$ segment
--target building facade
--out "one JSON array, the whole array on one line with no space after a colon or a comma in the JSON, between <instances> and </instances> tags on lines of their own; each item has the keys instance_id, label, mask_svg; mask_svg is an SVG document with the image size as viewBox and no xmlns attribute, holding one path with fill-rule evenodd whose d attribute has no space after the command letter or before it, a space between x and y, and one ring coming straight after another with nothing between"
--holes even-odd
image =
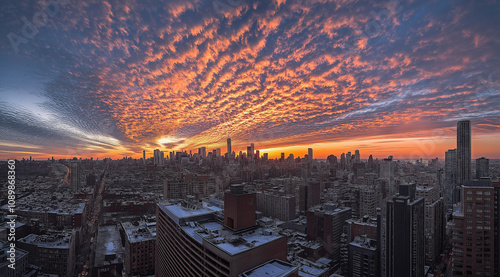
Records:
<instances>
[{"instance_id":1,"label":"building facade","mask_svg":"<svg viewBox=\"0 0 500 277\"><path fill-rule=\"evenodd\" d=\"M463 202L457 206L453 214L452 240L453 250L452 266L453 268L453 276L499 276L498 267L499 261L498 250L498 231L499 227L498 216L499 211L498 206L498 187L493 186L489 178L478 180L474 180L462 186Z\"/></svg>"},{"instance_id":2,"label":"building facade","mask_svg":"<svg viewBox=\"0 0 500 277\"><path fill-rule=\"evenodd\" d=\"M410 185L399 185L399 195L398 195L387 201L386 214L386 229L385 227L386 241L385 269L387 277L397 277L401 276L416 277L424 276L425 255L424 234L424 199L415 199L416 184Z\"/></svg>"}]
</instances>

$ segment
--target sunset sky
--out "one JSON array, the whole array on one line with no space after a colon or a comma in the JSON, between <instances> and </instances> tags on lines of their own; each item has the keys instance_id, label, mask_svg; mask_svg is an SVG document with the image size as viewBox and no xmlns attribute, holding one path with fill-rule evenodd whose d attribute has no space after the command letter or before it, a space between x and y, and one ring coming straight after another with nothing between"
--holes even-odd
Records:
<instances>
[{"instance_id":1,"label":"sunset sky","mask_svg":"<svg viewBox=\"0 0 500 277\"><path fill-rule=\"evenodd\" d=\"M311 146L317 159L359 149L363 160L369 156L407 159L443 157L446 150L456 147L456 121L469 118L472 123L472 157L500 158L500 1L409 1L245 0L105 1L47 0L45 8L37 1L1 0L0 8L0 159L28 157L40 158L97 157L141 157L144 148L151 157L153 149L197 151L197 147L206 146L209 151L219 146L225 154L228 131L237 152L253 142L257 148L275 158L282 152L303 156Z\"/></svg>"}]
</instances>

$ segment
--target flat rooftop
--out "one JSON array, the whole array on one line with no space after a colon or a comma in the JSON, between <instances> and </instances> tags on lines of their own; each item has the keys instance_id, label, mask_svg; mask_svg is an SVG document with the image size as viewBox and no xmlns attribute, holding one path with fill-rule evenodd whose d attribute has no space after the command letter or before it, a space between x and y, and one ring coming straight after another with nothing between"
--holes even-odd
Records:
<instances>
[{"instance_id":1,"label":"flat rooftop","mask_svg":"<svg viewBox=\"0 0 500 277\"><path fill-rule=\"evenodd\" d=\"M174 205L168 205L166 206L161 204L157 205L178 224L187 219L194 217L198 217L209 216L219 211L223 211L223 209L213 205L204 202L196 207L190 208L181 206L180 204Z\"/></svg>"},{"instance_id":2,"label":"flat rooftop","mask_svg":"<svg viewBox=\"0 0 500 277\"><path fill-rule=\"evenodd\" d=\"M110 264L118 263L118 262L123 260L123 256L124 250L121 244L121 240L120 236L119 231L116 225L101 226L98 231L96 252L95 257L95 266L98 267Z\"/></svg>"},{"instance_id":3,"label":"flat rooftop","mask_svg":"<svg viewBox=\"0 0 500 277\"><path fill-rule=\"evenodd\" d=\"M52 248L69 249L71 243L72 235L69 231L65 233L61 233L52 235L41 235L31 234L25 237L20 239L19 241L26 243L37 245L39 247Z\"/></svg>"},{"instance_id":4,"label":"flat rooftop","mask_svg":"<svg viewBox=\"0 0 500 277\"><path fill-rule=\"evenodd\" d=\"M275 277L285 277L290 275L298 271L298 267L294 266L293 265L283 261L275 259L265 263L255 268L249 270L239 275L239 277L266 277L270 276Z\"/></svg>"},{"instance_id":5,"label":"flat rooftop","mask_svg":"<svg viewBox=\"0 0 500 277\"><path fill-rule=\"evenodd\" d=\"M226 228L220 223L215 221L215 213L222 211L222 209L205 203L194 208L190 209L176 205L164 206L159 203L159 207L171 218L189 235L201 244L208 243L213 245L222 251L230 255L236 255L251 249L279 239L283 237L276 230L269 228L258 228L242 233L236 233Z\"/></svg>"},{"instance_id":6,"label":"flat rooftop","mask_svg":"<svg viewBox=\"0 0 500 277\"><path fill-rule=\"evenodd\" d=\"M130 243L132 243L150 240L156 240L156 222L150 223L143 221L137 221L135 222L125 222L121 223L123 229Z\"/></svg>"}]
</instances>

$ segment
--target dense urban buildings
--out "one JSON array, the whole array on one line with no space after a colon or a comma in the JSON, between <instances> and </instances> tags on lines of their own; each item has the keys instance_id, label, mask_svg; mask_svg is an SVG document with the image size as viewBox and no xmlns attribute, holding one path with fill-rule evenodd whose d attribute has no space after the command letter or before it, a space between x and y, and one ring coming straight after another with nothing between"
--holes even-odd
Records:
<instances>
[{"instance_id":1,"label":"dense urban buildings","mask_svg":"<svg viewBox=\"0 0 500 277\"><path fill-rule=\"evenodd\" d=\"M339 156L331 155L325 160L312 156L314 149L304 149L302 157L283 153L282 158L272 158L250 141L239 154L221 155L221 148L208 149L203 146L194 151L170 151L166 158L158 148L151 158L131 159L80 159L36 161L32 160L17 161L19 180L15 230L21 268L18 273L54 274L62 276L220 276L258 276L262 274L289 276L421 276L428 274L451 276L497 276L499 263L498 212L500 161L486 157L474 158L472 176L479 177L458 185L457 149L446 150L444 162L440 159L397 160L393 157L361 159L360 151L347 152ZM5 222L0 222L0 240L8 240L11 227L4 215ZM5 215L10 211L5 201L0 211ZM1 271L8 265L7 255L1 256L3 260ZM71 177L79 175L79 190L73 189L77 181ZM39 198L48 205L37 205Z\"/></svg>"}]
</instances>

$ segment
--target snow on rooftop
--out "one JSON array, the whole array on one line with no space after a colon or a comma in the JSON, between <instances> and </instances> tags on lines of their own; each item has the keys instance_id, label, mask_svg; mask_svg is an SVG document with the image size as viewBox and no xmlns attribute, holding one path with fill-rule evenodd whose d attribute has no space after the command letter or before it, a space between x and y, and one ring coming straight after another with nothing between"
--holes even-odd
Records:
<instances>
[{"instance_id":1,"label":"snow on rooftop","mask_svg":"<svg viewBox=\"0 0 500 277\"><path fill-rule=\"evenodd\" d=\"M241 275L243 277L265 277L270 276L277 277L286 276L290 274L297 269L297 268L290 264L275 260L266 263L254 269L249 270Z\"/></svg>"}]
</instances>

